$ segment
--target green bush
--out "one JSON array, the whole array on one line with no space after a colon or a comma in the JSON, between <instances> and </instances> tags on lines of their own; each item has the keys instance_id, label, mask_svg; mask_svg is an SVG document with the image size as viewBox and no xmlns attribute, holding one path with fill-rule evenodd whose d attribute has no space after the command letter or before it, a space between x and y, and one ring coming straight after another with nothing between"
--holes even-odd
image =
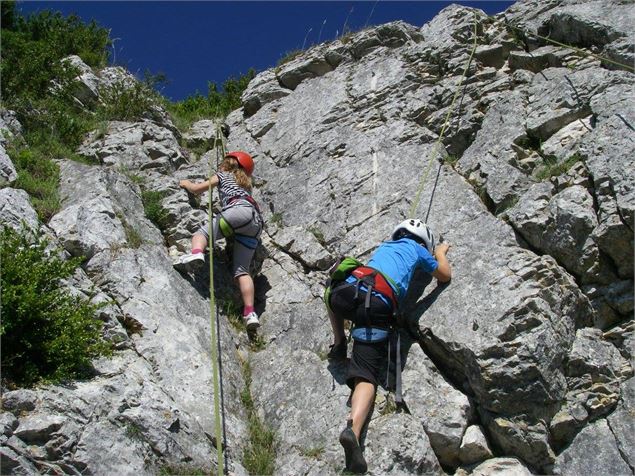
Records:
<instances>
[{"instance_id":1,"label":"green bush","mask_svg":"<svg viewBox=\"0 0 635 476\"><path fill-rule=\"evenodd\" d=\"M165 232L169 226L168 213L162 206L162 201L166 194L165 192L148 190L142 191L141 197L144 208L145 216L163 232Z\"/></svg>"},{"instance_id":2,"label":"green bush","mask_svg":"<svg viewBox=\"0 0 635 476\"><path fill-rule=\"evenodd\" d=\"M102 103L97 112L99 117L103 120L136 121L145 117L154 108L160 104L161 98L155 87L166 80L162 75L153 75L146 72L142 81L131 81L121 80L112 84L108 87L101 88L99 92Z\"/></svg>"},{"instance_id":3,"label":"green bush","mask_svg":"<svg viewBox=\"0 0 635 476\"><path fill-rule=\"evenodd\" d=\"M31 197L33 205L41 221L47 222L60 208L60 199L58 190L59 174L59 168L55 162L45 159L30 149L17 147L10 147L8 152L15 166L18 176L14 186L21 189L25 190Z\"/></svg>"},{"instance_id":4,"label":"green bush","mask_svg":"<svg viewBox=\"0 0 635 476\"><path fill-rule=\"evenodd\" d=\"M11 2L3 3L3 10L9 6L6 16L3 11L1 66L2 81L1 90L3 98L29 98L33 99L46 97L49 93L50 81L65 76L61 59L74 54L80 56L84 62L90 66L99 67L107 65L108 49L111 45L108 30L93 22L85 24L76 16L63 17L59 12L43 11L26 18L16 14Z\"/></svg>"},{"instance_id":5,"label":"green bush","mask_svg":"<svg viewBox=\"0 0 635 476\"><path fill-rule=\"evenodd\" d=\"M0 245L2 321L0 328L2 339L2 358L3 379L18 386L31 386L42 381L56 382L89 376L91 367L90 362L92 358L109 353L109 346L101 337L101 322L93 317L100 306L91 304L82 297L71 295L60 282L73 274L80 262L79 257L65 261L47 250L47 241L39 236L32 244L25 234L20 234L7 227L1 233Z\"/></svg>"},{"instance_id":6,"label":"green bush","mask_svg":"<svg viewBox=\"0 0 635 476\"><path fill-rule=\"evenodd\" d=\"M215 82L208 83L208 93L206 97L198 93L188 97L182 101L178 101L173 103L167 102L166 107L173 116L176 123L180 128L184 129L190 126L195 121L205 118L225 117L231 112L241 106L241 96L248 84L255 76L255 70L250 69L247 73L236 78L229 78L223 82L221 90Z\"/></svg>"}]
</instances>

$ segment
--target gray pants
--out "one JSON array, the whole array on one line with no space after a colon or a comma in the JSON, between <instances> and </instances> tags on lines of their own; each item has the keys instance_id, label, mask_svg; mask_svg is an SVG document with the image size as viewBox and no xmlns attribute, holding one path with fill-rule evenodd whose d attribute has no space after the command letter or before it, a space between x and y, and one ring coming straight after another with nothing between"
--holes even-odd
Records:
<instances>
[{"instance_id":1,"label":"gray pants","mask_svg":"<svg viewBox=\"0 0 635 476\"><path fill-rule=\"evenodd\" d=\"M215 242L225 237L221 231L220 223L221 215L233 229L235 234L232 265L233 276L237 277L242 275L249 274L249 268L254 255L257 244L262 228L262 220L260 215L250 203L245 201L238 201L236 204L224 210L218 215L214 216L212 222L212 231ZM209 242L209 224L205 223L196 233L202 234Z\"/></svg>"}]
</instances>

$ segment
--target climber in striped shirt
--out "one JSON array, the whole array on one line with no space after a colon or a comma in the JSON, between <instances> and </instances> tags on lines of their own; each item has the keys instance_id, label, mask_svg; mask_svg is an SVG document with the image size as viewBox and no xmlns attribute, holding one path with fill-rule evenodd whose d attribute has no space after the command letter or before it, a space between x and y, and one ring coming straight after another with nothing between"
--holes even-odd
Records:
<instances>
[{"instance_id":1,"label":"climber in striped shirt","mask_svg":"<svg viewBox=\"0 0 635 476\"><path fill-rule=\"evenodd\" d=\"M254 308L254 283L249 271L250 265L258 244L263 225L263 221L257 204L251 195L252 182L251 178L254 168L254 162L250 155L241 151L227 153L219 167L219 171L208 180L198 183L187 180L181 180L178 186L196 195L203 193L211 187L218 187L221 205L221 212L212 218L213 240L234 237L233 260L233 275L240 290L244 306L243 311L243 319L248 331L256 330L260 324ZM204 223L193 236L191 253L182 256L174 265L177 270L188 272L205 262L204 251L208 243L209 237L208 231L209 223Z\"/></svg>"}]
</instances>

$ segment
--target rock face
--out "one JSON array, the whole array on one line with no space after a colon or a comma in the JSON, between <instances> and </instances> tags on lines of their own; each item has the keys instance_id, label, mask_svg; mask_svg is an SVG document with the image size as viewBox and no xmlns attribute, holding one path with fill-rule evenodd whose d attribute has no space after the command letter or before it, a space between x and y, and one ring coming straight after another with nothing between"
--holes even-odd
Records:
<instances>
[{"instance_id":1,"label":"rock face","mask_svg":"<svg viewBox=\"0 0 635 476\"><path fill-rule=\"evenodd\" d=\"M216 294L219 304L228 464L234 474L245 474L242 456L249 440L249 416L242 403L250 396L257 416L276 433L275 474L340 474L345 464L337 437L347 417L345 367L325 361L332 334L321 298L328 269L340 255L365 258L411 210L451 243L452 282L444 286L417 274L405 309L410 332L404 332L404 395L407 411L395 411L389 392L380 390L363 442L370 474L632 474L635 464L633 433L633 249L635 161L633 71L579 52L591 50L619 63L632 64L633 46L627 19L635 14L633 3L528 0L493 18L480 10L451 5L421 29L398 22L368 29L313 48L278 68L258 74L243 95L243 107L228 116L228 148L247 150L256 158L255 193L267 223L256 262L256 307L262 323L256 345L228 321L237 303L223 252L215 251ZM96 165L61 162L63 208L47 225L66 252L86 258L71 287L85 294L94 285L98 298L112 302L101 314L107 337L117 344L114 358L95 361L96 377L78 384L3 392L1 464L16 474L43 472L108 474L132 472L143 474L216 467L210 338L208 271L183 276L172 269L170 256L189 250L190 236L206 218L207 193L198 201L177 187L179 178L203 179L215 165L212 151L193 161L171 122L152 115L138 123L113 122L88 136L79 151ZM7 188L0 191L0 221L15 227L23 219L33 228L39 224L24 192ZM202 121L183 134L184 145L212 149L216 122ZM164 213L159 227L144 216L143 201L149 192L157 194ZM121 69L93 73L102 84L128 77ZM552 38L577 49L546 43L535 34ZM478 46L468 65L476 30Z\"/></svg>"}]
</instances>

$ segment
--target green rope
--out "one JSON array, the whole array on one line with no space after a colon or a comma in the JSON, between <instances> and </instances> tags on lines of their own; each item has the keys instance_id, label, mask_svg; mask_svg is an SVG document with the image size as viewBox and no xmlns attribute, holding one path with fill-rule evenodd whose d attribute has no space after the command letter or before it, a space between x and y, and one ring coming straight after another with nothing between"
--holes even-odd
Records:
<instances>
[{"instance_id":1,"label":"green rope","mask_svg":"<svg viewBox=\"0 0 635 476\"><path fill-rule=\"evenodd\" d=\"M610 63L627 69L632 72L635 72L635 68L633 66L627 65L600 55L563 43L527 30L522 29L509 23L506 23L507 26L511 28L519 31L526 35L528 34L530 35L559 46L567 48L575 51L585 56L591 56L604 62Z\"/></svg>"},{"instance_id":2,"label":"green rope","mask_svg":"<svg viewBox=\"0 0 635 476\"><path fill-rule=\"evenodd\" d=\"M409 212L408 218L414 218L418 207L428 174L430 172L437 149L443 138L457 99L463 82L473 58L473 56L477 46L477 21L476 14L474 14L474 43L464 70L459 82L445 119L443 126L437 140L434 145L425 171L420 181L416 195Z\"/></svg>"},{"instance_id":3,"label":"green rope","mask_svg":"<svg viewBox=\"0 0 635 476\"><path fill-rule=\"evenodd\" d=\"M212 164L210 159L209 164L209 173L210 185L208 189L209 194L208 201L208 221L209 225L208 232L210 245L210 264L209 268L210 276L210 312L212 355L213 379L214 401L214 410L217 456L217 474L220 476L224 474L223 444L220 411L220 391L219 374L218 343L216 323L215 317L216 313L216 307L214 287L214 274L213 257L214 253L213 230L213 216L212 212L213 198L211 180L213 173ZM219 151L217 146L217 156Z\"/></svg>"}]
</instances>

